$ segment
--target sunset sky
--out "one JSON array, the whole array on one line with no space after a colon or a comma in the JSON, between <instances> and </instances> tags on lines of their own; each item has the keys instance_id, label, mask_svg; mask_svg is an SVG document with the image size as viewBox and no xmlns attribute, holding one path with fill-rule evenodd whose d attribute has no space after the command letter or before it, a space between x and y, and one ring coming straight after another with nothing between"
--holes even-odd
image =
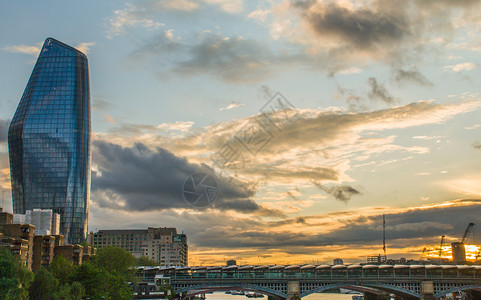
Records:
<instances>
[{"instance_id":1,"label":"sunset sky","mask_svg":"<svg viewBox=\"0 0 481 300\"><path fill-rule=\"evenodd\" d=\"M191 265L223 264L226 259L237 259L240 264L330 263L338 256L348 262L366 261L366 256L382 254L382 214L386 216L387 255L391 258L419 258L426 245L435 257L441 236L446 234L446 244L460 240L469 221L481 225L481 14L481 0L362 0L316 1L273 0L259 1L234 0L110 0L102 1L0 1L0 188L4 191L6 211L11 211L7 131L44 40L49 36L80 49L89 57L92 114L92 183L89 230L171 226L188 235ZM184 182L194 173L212 174L221 190L218 198L207 208L192 207L182 196ZM240 156L229 164L219 164L217 158L228 147ZM280 98L288 111L273 105ZM256 149L244 146L257 140Z\"/></svg>"}]
</instances>

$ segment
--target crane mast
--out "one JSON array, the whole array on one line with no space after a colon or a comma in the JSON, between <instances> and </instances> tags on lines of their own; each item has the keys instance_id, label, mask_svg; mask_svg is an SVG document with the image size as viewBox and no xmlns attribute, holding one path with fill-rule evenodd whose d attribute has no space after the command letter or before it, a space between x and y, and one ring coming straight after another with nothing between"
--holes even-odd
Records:
<instances>
[{"instance_id":1,"label":"crane mast","mask_svg":"<svg viewBox=\"0 0 481 300\"><path fill-rule=\"evenodd\" d=\"M453 261L456 264L462 264L466 263L466 252L464 243L466 242L468 238L475 226L475 224L473 223L469 223L460 242L454 242L451 244Z\"/></svg>"},{"instance_id":2,"label":"crane mast","mask_svg":"<svg viewBox=\"0 0 481 300\"><path fill-rule=\"evenodd\" d=\"M443 258L442 257L442 252L443 244L445 236L444 234L441 238L439 253L439 259Z\"/></svg>"},{"instance_id":3,"label":"crane mast","mask_svg":"<svg viewBox=\"0 0 481 300\"><path fill-rule=\"evenodd\" d=\"M465 243L465 242L469 236L470 234L473 230L475 226L475 224L471 222L466 229L462 239L461 242L461 243Z\"/></svg>"}]
</instances>

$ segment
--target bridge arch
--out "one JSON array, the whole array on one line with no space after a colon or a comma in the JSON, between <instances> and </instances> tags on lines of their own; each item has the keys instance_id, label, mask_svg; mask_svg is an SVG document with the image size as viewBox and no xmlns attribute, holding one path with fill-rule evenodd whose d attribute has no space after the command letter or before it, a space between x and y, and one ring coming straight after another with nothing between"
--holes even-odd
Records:
<instances>
[{"instance_id":1,"label":"bridge arch","mask_svg":"<svg viewBox=\"0 0 481 300\"><path fill-rule=\"evenodd\" d=\"M253 284L229 285L230 284L224 285L215 284L217 285L208 284L200 285L187 287L179 289L175 289L176 294L180 294L191 291L196 291L188 295L193 296L200 294L211 291L218 291L218 292L234 290L238 290L261 293L265 295L281 297L286 299L287 295L281 292L271 289Z\"/></svg>"},{"instance_id":2,"label":"bridge arch","mask_svg":"<svg viewBox=\"0 0 481 300\"><path fill-rule=\"evenodd\" d=\"M395 287L390 285L378 284L368 284L360 286L349 284L330 284L332 285L327 285L317 288L308 291L301 294L300 297L304 297L314 293L324 292L324 291L332 289L343 288L352 290L360 292L367 292L366 288L369 288L386 292L393 293L400 296L408 296L413 297L420 298L420 295L414 292L404 289Z\"/></svg>"},{"instance_id":3,"label":"bridge arch","mask_svg":"<svg viewBox=\"0 0 481 300\"><path fill-rule=\"evenodd\" d=\"M474 290L481 291L481 286L479 285L465 285L467 286L463 286L452 289L446 290L440 293L436 294L435 293L435 298L439 298L440 297L445 296L448 294L458 292L469 290Z\"/></svg>"}]
</instances>

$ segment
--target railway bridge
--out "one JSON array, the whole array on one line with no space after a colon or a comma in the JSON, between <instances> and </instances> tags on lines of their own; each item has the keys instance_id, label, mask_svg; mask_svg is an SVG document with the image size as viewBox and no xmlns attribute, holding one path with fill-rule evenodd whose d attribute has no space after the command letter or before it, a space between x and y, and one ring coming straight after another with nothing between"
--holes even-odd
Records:
<instances>
[{"instance_id":1,"label":"railway bridge","mask_svg":"<svg viewBox=\"0 0 481 300\"><path fill-rule=\"evenodd\" d=\"M451 293L458 292L463 292L471 296L475 299L481 299L481 265L362 265L354 264L352 265L311 265L235 266L165 267L138 267L137 274L142 281L154 283L158 286L168 287L184 298L215 291L243 290L256 292L268 295L270 299L298 299L314 293L333 291L343 288L361 292L365 294L365 299L389 299L389 295L394 294L397 299L437 299Z\"/></svg>"}]
</instances>

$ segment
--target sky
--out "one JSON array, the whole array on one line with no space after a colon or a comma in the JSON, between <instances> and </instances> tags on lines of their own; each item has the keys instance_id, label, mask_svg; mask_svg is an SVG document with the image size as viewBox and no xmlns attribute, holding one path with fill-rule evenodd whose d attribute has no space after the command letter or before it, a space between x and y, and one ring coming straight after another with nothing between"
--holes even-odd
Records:
<instances>
[{"instance_id":1,"label":"sky","mask_svg":"<svg viewBox=\"0 0 481 300\"><path fill-rule=\"evenodd\" d=\"M7 131L44 40L51 36L88 54L92 111L92 184L88 230L158 227L174 227L188 235L190 265L224 264L227 259L237 259L239 264L269 264L330 263L339 256L346 262L364 262L367 256L382 254L382 217L385 213L387 257L421 259L422 253L435 259L442 234L447 244L460 240L469 222L481 224L481 106L480 89L481 1L472 0L414 0L398 1L376 0L274 0L258 1L236 0L117 0L71 2L70 1L0 1L0 187L7 212L11 210ZM213 187L212 201L203 206L188 200L191 179L208 176ZM470 257L474 259L478 249L474 246ZM476 244L474 233L467 243ZM449 246L443 256L449 257Z\"/></svg>"}]
</instances>

